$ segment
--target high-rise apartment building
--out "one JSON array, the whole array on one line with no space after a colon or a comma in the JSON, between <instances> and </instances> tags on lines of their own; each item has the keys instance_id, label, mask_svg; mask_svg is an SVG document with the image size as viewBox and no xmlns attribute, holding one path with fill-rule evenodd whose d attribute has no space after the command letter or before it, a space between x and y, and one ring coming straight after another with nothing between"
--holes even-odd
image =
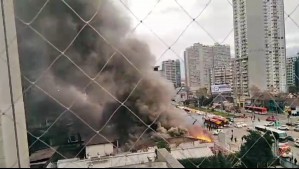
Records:
<instances>
[{"instance_id":1,"label":"high-rise apartment building","mask_svg":"<svg viewBox=\"0 0 299 169\"><path fill-rule=\"evenodd\" d=\"M211 81L212 77L211 77L213 70L219 67L222 67L226 65L229 65L231 56L230 53L230 47L226 45L215 44L212 46L203 45L199 43L195 43L194 45L186 49L184 53L185 67L186 86L190 87L191 90L197 90L200 88L204 88L210 89Z\"/></svg>"},{"instance_id":2,"label":"high-rise apartment building","mask_svg":"<svg viewBox=\"0 0 299 169\"><path fill-rule=\"evenodd\" d=\"M287 78L287 85L288 87L293 86L299 87L299 52L295 57L291 57L287 58L286 63L286 71L287 73L286 72Z\"/></svg>"},{"instance_id":3,"label":"high-rise apartment building","mask_svg":"<svg viewBox=\"0 0 299 169\"><path fill-rule=\"evenodd\" d=\"M296 74L295 68L295 64L299 57L297 56L298 57L293 57L287 58L286 63L286 72L287 84L288 88L290 86L295 86L296 75L295 72Z\"/></svg>"},{"instance_id":4,"label":"high-rise apartment building","mask_svg":"<svg viewBox=\"0 0 299 169\"><path fill-rule=\"evenodd\" d=\"M229 63L222 66L218 66L213 68L210 73L211 73L211 85L215 85L228 84L233 88L234 84L234 80L233 65L233 61L229 62Z\"/></svg>"},{"instance_id":5,"label":"high-rise apartment building","mask_svg":"<svg viewBox=\"0 0 299 169\"><path fill-rule=\"evenodd\" d=\"M181 73L180 64L180 60L167 60L162 62L162 74L167 80L171 81L174 85L174 87L181 87Z\"/></svg>"},{"instance_id":6,"label":"high-rise apartment building","mask_svg":"<svg viewBox=\"0 0 299 169\"><path fill-rule=\"evenodd\" d=\"M284 11L284 7L283 0L233 0L234 26L235 48L236 63L235 67L236 77L236 81L235 90L238 95L249 95L251 85L252 86L256 86L262 90L271 89L275 91L286 91L287 87L286 82L286 69L285 65L286 61L285 36Z\"/></svg>"}]
</instances>

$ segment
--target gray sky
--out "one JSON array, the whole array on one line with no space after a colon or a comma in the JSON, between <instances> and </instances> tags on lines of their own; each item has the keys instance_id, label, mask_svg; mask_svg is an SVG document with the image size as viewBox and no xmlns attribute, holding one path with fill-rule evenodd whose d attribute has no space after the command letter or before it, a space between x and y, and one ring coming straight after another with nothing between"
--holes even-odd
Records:
<instances>
[{"instance_id":1,"label":"gray sky","mask_svg":"<svg viewBox=\"0 0 299 169\"><path fill-rule=\"evenodd\" d=\"M153 9L152 13L139 25L134 33L138 35L138 37L145 40L149 45L153 53L157 59L157 64L160 64L162 60L175 59L179 56L183 59L183 52L186 47L190 46L194 43L199 42L203 44L212 45L215 41L221 43L225 39L224 44L227 44L231 46L232 55L234 54L233 33L231 31L233 28L233 13L231 4L231 0L212 0L204 11L196 20L208 33L207 33L195 22L192 23L173 46L172 48L176 54L171 51L167 51L161 58L161 54L168 48L152 33L154 32L168 45L173 44L186 27L192 20L179 6L174 0L162 0L154 7L158 0L126 0L134 14L140 19L142 19ZM285 0L285 11L289 14L297 7L296 11L291 16L294 21L298 23L298 27L293 23L291 19L285 19L286 27L287 57L294 56L299 50L299 8L297 5L299 4L299 0ZM200 14L210 0L178 0L177 2L194 18ZM132 22L133 28L139 22L128 10L124 9L132 18L133 24ZM229 34L228 39L224 38ZM212 37L212 38L207 34L209 33Z\"/></svg>"}]
</instances>

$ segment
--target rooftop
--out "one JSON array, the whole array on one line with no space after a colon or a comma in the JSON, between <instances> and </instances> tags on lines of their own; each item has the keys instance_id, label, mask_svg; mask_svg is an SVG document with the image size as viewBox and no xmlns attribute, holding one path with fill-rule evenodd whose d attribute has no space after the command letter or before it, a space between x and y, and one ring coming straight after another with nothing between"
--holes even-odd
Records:
<instances>
[{"instance_id":1,"label":"rooftop","mask_svg":"<svg viewBox=\"0 0 299 169\"><path fill-rule=\"evenodd\" d=\"M81 160L77 158L72 159L60 160L57 163L57 168L109 168L111 167L124 168L167 168L181 167L183 166L164 149L160 149L157 151L157 155L156 155L155 151L151 152L131 153L114 156L105 157Z\"/></svg>"},{"instance_id":2,"label":"rooftop","mask_svg":"<svg viewBox=\"0 0 299 169\"><path fill-rule=\"evenodd\" d=\"M37 151L33 153L30 157L30 162L36 162L38 161L50 159L55 153L57 149L57 147L55 148L50 149L52 148L50 148L42 150Z\"/></svg>"}]
</instances>

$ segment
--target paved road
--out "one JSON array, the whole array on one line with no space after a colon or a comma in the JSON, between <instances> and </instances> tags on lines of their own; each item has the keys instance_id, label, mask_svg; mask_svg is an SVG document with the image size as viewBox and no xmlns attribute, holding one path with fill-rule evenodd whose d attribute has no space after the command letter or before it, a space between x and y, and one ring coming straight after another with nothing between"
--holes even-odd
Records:
<instances>
[{"instance_id":1,"label":"paved road","mask_svg":"<svg viewBox=\"0 0 299 169\"><path fill-rule=\"evenodd\" d=\"M226 148L231 151L239 151L239 150L242 143L241 137L248 134L247 130L246 132L247 127L242 128L238 128L233 127L224 129L226 144L227 142L227 146ZM250 117L244 119L242 118L238 118L234 120L237 122L242 122L246 123L249 127L253 127L256 125L263 125L267 123L266 118L271 115L254 115L256 116L256 121L252 122ZM195 124L203 126L203 124L202 115L192 114L186 114L186 120L191 124L195 123ZM295 159L296 158L299 162L299 148L295 147L293 142L290 142L291 147L292 145L292 151ZM288 120L286 115L279 115L273 114L278 117L278 118L282 124L287 124ZM291 129L290 127L290 131L287 132L290 137L291 135L294 139L299 138L299 132L295 132L292 127ZM233 134L234 138L238 138L236 143L235 140L231 141L232 131L233 129ZM216 142L220 139L216 135L215 138ZM245 112L246 116L250 116L253 114L246 113ZM257 120L259 117L260 121L260 122Z\"/></svg>"}]
</instances>

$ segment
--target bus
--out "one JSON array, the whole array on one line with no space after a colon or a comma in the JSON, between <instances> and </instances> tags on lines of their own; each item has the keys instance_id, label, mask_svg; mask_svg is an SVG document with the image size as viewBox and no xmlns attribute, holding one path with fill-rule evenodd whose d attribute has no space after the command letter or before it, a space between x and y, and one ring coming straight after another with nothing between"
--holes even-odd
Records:
<instances>
[{"instance_id":1,"label":"bus","mask_svg":"<svg viewBox=\"0 0 299 169\"><path fill-rule=\"evenodd\" d=\"M255 128L258 131L266 133L264 132L270 132L271 135L272 133L275 138L279 143L280 144L284 144L288 143L288 136L286 132L284 131L279 130L272 128L260 125L256 125Z\"/></svg>"},{"instance_id":2,"label":"bus","mask_svg":"<svg viewBox=\"0 0 299 169\"><path fill-rule=\"evenodd\" d=\"M261 107L249 106L245 106L245 110L253 112L256 114L264 115L268 114L267 108Z\"/></svg>"},{"instance_id":3,"label":"bus","mask_svg":"<svg viewBox=\"0 0 299 169\"><path fill-rule=\"evenodd\" d=\"M255 126L255 128L256 130L264 133L268 132L274 137L277 142L278 151L277 152L279 155L280 156L284 158L290 158L292 155L291 148L289 144L288 143L288 136L286 132L284 131L279 130L272 128L259 125Z\"/></svg>"}]
</instances>

